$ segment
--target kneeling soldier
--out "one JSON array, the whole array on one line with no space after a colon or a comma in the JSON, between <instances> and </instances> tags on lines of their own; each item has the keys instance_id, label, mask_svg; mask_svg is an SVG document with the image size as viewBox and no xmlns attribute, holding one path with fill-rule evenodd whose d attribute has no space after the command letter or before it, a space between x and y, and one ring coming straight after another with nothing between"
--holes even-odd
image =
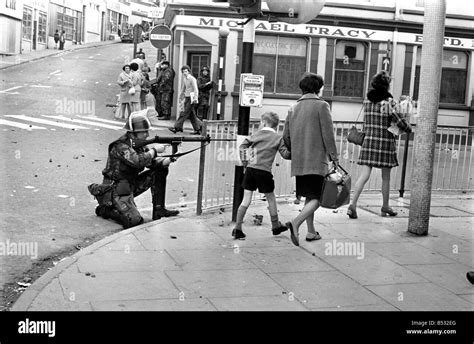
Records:
<instances>
[{"instance_id":1,"label":"kneeling soldier","mask_svg":"<svg viewBox=\"0 0 474 344\"><path fill-rule=\"evenodd\" d=\"M127 133L109 145L107 165L102 173L104 177L102 184L91 184L88 188L90 193L95 196L100 205L96 208L96 214L106 219L110 218L122 224L125 229L143 223L143 219L137 209L133 198L151 188L153 207L153 220L178 215L179 211L167 210L164 206L164 200L168 167L175 160L171 158L162 158L158 155L164 152L165 148L162 144L151 144L138 148L133 148L133 140L146 140L151 126L147 115L156 115L155 109L148 109L131 114L123 129L127 129ZM145 167L149 168L144 171Z\"/></svg>"}]
</instances>

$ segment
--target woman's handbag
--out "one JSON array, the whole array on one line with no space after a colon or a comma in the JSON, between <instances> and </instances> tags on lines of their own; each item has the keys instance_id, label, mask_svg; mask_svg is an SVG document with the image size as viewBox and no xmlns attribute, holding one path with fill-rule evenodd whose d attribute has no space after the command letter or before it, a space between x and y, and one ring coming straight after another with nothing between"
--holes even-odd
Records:
<instances>
[{"instance_id":1,"label":"woman's handbag","mask_svg":"<svg viewBox=\"0 0 474 344\"><path fill-rule=\"evenodd\" d=\"M365 133L360 130L357 129L355 125L353 125L349 130L347 137L347 141L356 145L362 146L361 145L363 144L365 137Z\"/></svg>"},{"instance_id":2,"label":"woman's handbag","mask_svg":"<svg viewBox=\"0 0 474 344\"><path fill-rule=\"evenodd\" d=\"M129 90L128 92L130 95L134 95L136 92L135 87L132 86Z\"/></svg>"},{"instance_id":3,"label":"woman's handbag","mask_svg":"<svg viewBox=\"0 0 474 344\"><path fill-rule=\"evenodd\" d=\"M344 205L349 204L350 198L351 182L351 178L347 171L343 169L341 165L337 164L339 165L333 167L325 177L324 179L320 201L321 207L332 209L336 209Z\"/></svg>"},{"instance_id":4,"label":"woman's handbag","mask_svg":"<svg viewBox=\"0 0 474 344\"><path fill-rule=\"evenodd\" d=\"M362 145L365 138L365 133L362 131L357 129L355 125L353 125L349 130L348 132L347 139L348 142L358 145ZM363 109L363 104L362 107L356 120L356 122L357 122Z\"/></svg>"}]
</instances>

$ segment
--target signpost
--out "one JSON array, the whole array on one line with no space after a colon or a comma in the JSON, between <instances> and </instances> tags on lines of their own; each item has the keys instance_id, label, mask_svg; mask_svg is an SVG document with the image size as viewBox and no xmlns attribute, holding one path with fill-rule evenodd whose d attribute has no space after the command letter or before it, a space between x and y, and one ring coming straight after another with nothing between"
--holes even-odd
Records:
<instances>
[{"instance_id":1,"label":"signpost","mask_svg":"<svg viewBox=\"0 0 474 344\"><path fill-rule=\"evenodd\" d=\"M157 48L157 62L161 62L162 49L167 48L171 42L172 36L172 32L167 26L163 25L157 25L151 30L150 35L150 41L153 47Z\"/></svg>"},{"instance_id":2,"label":"signpost","mask_svg":"<svg viewBox=\"0 0 474 344\"><path fill-rule=\"evenodd\" d=\"M264 75L241 74L239 100L240 106L258 107L262 107L263 96L264 88Z\"/></svg>"}]
</instances>

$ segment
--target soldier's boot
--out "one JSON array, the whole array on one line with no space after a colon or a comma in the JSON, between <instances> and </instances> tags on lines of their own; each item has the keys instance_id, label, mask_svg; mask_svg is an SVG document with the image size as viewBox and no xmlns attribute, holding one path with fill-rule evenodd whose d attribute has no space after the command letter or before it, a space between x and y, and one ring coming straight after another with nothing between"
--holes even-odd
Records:
<instances>
[{"instance_id":1,"label":"soldier's boot","mask_svg":"<svg viewBox=\"0 0 474 344\"><path fill-rule=\"evenodd\" d=\"M109 219L110 218L109 213L110 211L108 206L104 205L100 205L96 207L95 211L96 215L101 217L105 219Z\"/></svg>"},{"instance_id":2,"label":"soldier's boot","mask_svg":"<svg viewBox=\"0 0 474 344\"><path fill-rule=\"evenodd\" d=\"M154 206L153 209L152 219L154 220L158 220L162 218L163 217L169 217L176 216L180 213L179 212L178 210L169 210L161 206Z\"/></svg>"}]
</instances>

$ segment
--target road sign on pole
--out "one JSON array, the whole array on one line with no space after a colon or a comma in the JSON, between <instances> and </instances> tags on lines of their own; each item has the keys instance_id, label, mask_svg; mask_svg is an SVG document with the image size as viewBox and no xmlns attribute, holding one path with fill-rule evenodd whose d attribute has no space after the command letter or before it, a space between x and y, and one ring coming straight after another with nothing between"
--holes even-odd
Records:
<instances>
[{"instance_id":1,"label":"road sign on pole","mask_svg":"<svg viewBox=\"0 0 474 344\"><path fill-rule=\"evenodd\" d=\"M152 46L158 49L163 49L169 46L170 42L171 42L172 34L171 30L166 26L164 25L157 25L151 30L150 35L150 41L152 45Z\"/></svg>"}]
</instances>

